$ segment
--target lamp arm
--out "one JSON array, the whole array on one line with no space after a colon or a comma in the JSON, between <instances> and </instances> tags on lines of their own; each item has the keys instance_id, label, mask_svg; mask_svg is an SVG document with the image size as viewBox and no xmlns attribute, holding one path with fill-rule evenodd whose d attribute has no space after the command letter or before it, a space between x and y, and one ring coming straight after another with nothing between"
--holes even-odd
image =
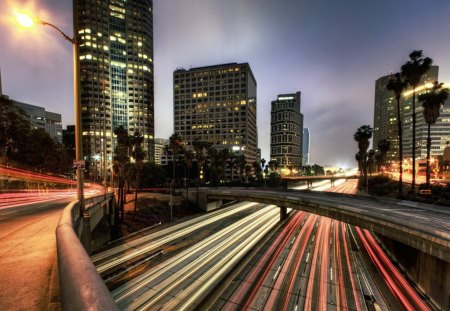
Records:
<instances>
[{"instance_id":1,"label":"lamp arm","mask_svg":"<svg viewBox=\"0 0 450 311\"><path fill-rule=\"evenodd\" d=\"M42 20L39 20L39 23L45 26L49 26L53 28L59 32L64 38L66 40L72 43L72 44L76 44L76 42L75 37L71 37L65 33L60 29L56 26L52 24Z\"/></svg>"}]
</instances>

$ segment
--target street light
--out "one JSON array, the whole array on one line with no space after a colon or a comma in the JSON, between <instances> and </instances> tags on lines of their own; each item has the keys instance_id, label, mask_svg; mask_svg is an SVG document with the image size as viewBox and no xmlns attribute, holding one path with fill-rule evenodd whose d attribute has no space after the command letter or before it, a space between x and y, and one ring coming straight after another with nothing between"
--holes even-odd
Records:
<instances>
[{"instance_id":1,"label":"street light","mask_svg":"<svg viewBox=\"0 0 450 311\"><path fill-rule=\"evenodd\" d=\"M85 211L84 196L84 166L81 136L82 132L81 127L81 116L79 86L78 48L77 43L76 36L71 37L69 36L56 26L41 19L24 13L20 13L15 16L17 21L22 27L30 28L37 24L45 26L50 26L61 34L63 38L71 43L73 48L73 58L74 80L74 97L75 119L75 133L76 155L76 160L77 192L77 196L80 206L80 213L82 217ZM74 16L74 34L76 29L77 16ZM75 7L75 0L74 5Z\"/></svg>"}]
</instances>

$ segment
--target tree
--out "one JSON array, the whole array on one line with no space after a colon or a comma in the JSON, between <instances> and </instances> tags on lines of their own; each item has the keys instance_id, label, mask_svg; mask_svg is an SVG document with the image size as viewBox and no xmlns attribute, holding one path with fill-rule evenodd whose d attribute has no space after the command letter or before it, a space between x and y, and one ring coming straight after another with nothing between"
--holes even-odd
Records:
<instances>
[{"instance_id":1,"label":"tree","mask_svg":"<svg viewBox=\"0 0 450 311\"><path fill-rule=\"evenodd\" d=\"M241 154L241 155L238 156L236 160L236 163L239 170L239 174L241 182L242 183L246 182L245 181L245 177L244 174L245 168L247 164L247 162L245 157L246 156Z\"/></svg>"},{"instance_id":2,"label":"tree","mask_svg":"<svg viewBox=\"0 0 450 311\"><path fill-rule=\"evenodd\" d=\"M226 171L226 167L229 160L230 160L231 154L229 149L222 149L218 152L217 157L216 167L220 168L219 169L218 172L218 176L219 180L225 179Z\"/></svg>"},{"instance_id":3,"label":"tree","mask_svg":"<svg viewBox=\"0 0 450 311\"><path fill-rule=\"evenodd\" d=\"M368 168L369 174L371 177L373 170L373 169L375 165L375 151L372 149L368 152L367 156L368 162Z\"/></svg>"},{"instance_id":4,"label":"tree","mask_svg":"<svg viewBox=\"0 0 450 311\"><path fill-rule=\"evenodd\" d=\"M174 185L176 180L176 168L178 155L184 150L183 139L178 133L175 133L170 136L169 141L169 147L172 151L173 161L172 160L173 165L172 176L172 185Z\"/></svg>"},{"instance_id":5,"label":"tree","mask_svg":"<svg viewBox=\"0 0 450 311\"><path fill-rule=\"evenodd\" d=\"M170 209L170 221L174 220L173 219L173 214L172 210L173 204L173 194L175 186L176 178L176 173L177 159L179 155L184 149L184 143L183 138L177 133L173 133L169 138L169 147L172 151L172 157L173 155L172 164L173 164L172 169L172 181L170 185L170 203L169 201Z\"/></svg>"},{"instance_id":6,"label":"tree","mask_svg":"<svg viewBox=\"0 0 450 311\"><path fill-rule=\"evenodd\" d=\"M136 177L136 187L135 191L134 210L134 217L136 217L137 210L138 192L140 185L142 170L142 165L147 153L143 150L142 145L144 141L143 135L137 131L136 131L131 138L132 148L131 156L135 159Z\"/></svg>"},{"instance_id":7,"label":"tree","mask_svg":"<svg viewBox=\"0 0 450 311\"><path fill-rule=\"evenodd\" d=\"M449 91L447 88L443 88L443 83L439 83L438 81L435 81L432 88L426 92L419 95L418 100L422 103L424 119L428 126L427 131L427 157L426 180L427 188L430 189L430 159L431 141L430 132L431 124L435 124L440 114L440 109L449 96Z\"/></svg>"},{"instance_id":8,"label":"tree","mask_svg":"<svg viewBox=\"0 0 450 311\"><path fill-rule=\"evenodd\" d=\"M122 125L114 130L114 134L116 135L116 145L114 153L113 163L113 167L115 175L117 179L118 187L118 205L121 215L122 220L124 216L125 194L124 190L126 179L126 166L130 159L129 154L130 139L127 131Z\"/></svg>"},{"instance_id":9,"label":"tree","mask_svg":"<svg viewBox=\"0 0 450 311\"><path fill-rule=\"evenodd\" d=\"M270 172L276 171L278 166L278 164L276 160L270 160L268 163L268 165Z\"/></svg>"},{"instance_id":10,"label":"tree","mask_svg":"<svg viewBox=\"0 0 450 311\"><path fill-rule=\"evenodd\" d=\"M390 79L386 86L387 90L393 91L397 102L397 123L398 133L399 155L398 159L399 163L399 175L398 196L400 199L403 195L403 152L403 133L401 115L400 101L402 93L407 88L407 84L402 78L400 73L396 73L394 79Z\"/></svg>"},{"instance_id":11,"label":"tree","mask_svg":"<svg viewBox=\"0 0 450 311\"><path fill-rule=\"evenodd\" d=\"M204 141L202 141L197 138L192 142L192 145L194 149L195 157L197 161L198 174L197 181L197 186L196 201L198 206L198 198L200 182L202 178L201 174L202 170L204 173L204 166L206 162L206 157L205 153L207 149L209 149L212 145L212 143Z\"/></svg>"},{"instance_id":12,"label":"tree","mask_svg":"<svg viewBox=\"0 0 450 311\"><path fill-rule=\"evenodd\" d=\"M163 181L167 180L166 179L166 172L161 166L154 163L149 162L143 163L142 167L141 180L141 187L144 188L159 187L163 185Z\"/></svg>"},{"instance_id":13,"label":"tree","mask_svg":"<svg viewBox=\"0 0 450 311\"><path fill-rule=\"evenodd\" d=\"M189 199L189 191L190 175L190 171L192 167L193 164L194 152L190 150L184 149L186 150L183 150L185 162L186 162L187 171L186 190L186 205L188 201Z\"/></svg>"},{"instance_id":14,"label":"tree","mask_svg":"<svg viewBox=\"0 0 450 311\"><path fill-rule=\"evenodd\" d=\"M414 50L409 56L410 60L405 63L401 68L401 73L405 80L407 84L413 88L412 115L412 185L411 192L414 193L415 192L416 174L415 157L416 159L416 112L415 105L416 89L422 77L429 69L433 61L429 57L423 58L422 50Z\"/></svg>"},{"instance_id":15,"label":"tree","mask_svg":"<svg viewBox=\"0 0 450 311\"><path fill-rule=\"evenodd\" d=\"M6 162L7 158L13 157L22 153L21 148L26 147L24 139L29 136L31 129L29 121L27 120L25 112L13 104L11 100L0 96L0 163ZM45 144L40 147L45 149Z\"/></svg>"},{"instance_id":16,"label":"tree","mask_svg":"<svg viewBox=\"0 0 450 311\"><path fill-rule=\"evenodd\" d=\"M381 165L385 165L386 163L386 157L387 153L390 149L390 141L387 140L387 139L383 139L379 141L378 146L379 151L380 149L381 159Z\"/></svg>"},{"instance_id":17,"label":"tree","mask_svg":"<svg viewBox=\"0 0 450 311\"><path fill-rule=\"evenodd\" d=\"M370 144L370 139L372 136L373 129L368 125L364 125L359 127L355 133L354 138L358 145L360 161L359 165L362 176L362 180L367 192L368 188L368 178L367 174L368 164L367 150ZM363 185L358 186L361 188Z\"/></svg>"},{"instance_id":18,"label":"tree","mask_svg":"<svg viewBox=\"0 0 450 311\"><path fill-rule=\"evenodd\" d=\"M198 140L200 139L195 139L192 143L194 149L195 157L197 161L198 172L197 189L199 186L200 182L200 178L201 172L204 168L204 167L206 160L206 156L205 154L207 149L211 148L212 144L212 143L204 141Z\"/></svg>"}]
</instances>

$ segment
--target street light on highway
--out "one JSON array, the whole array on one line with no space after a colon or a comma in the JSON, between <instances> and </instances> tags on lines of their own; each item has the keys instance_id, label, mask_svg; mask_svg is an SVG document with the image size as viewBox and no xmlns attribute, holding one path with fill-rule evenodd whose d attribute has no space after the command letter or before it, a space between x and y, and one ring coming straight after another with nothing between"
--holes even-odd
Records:
<instances>
[{"instance_id":1,"label":"street light on highway","mask_svg":"<svg viewBox=\"0 0 450 311\"><path fill-rule=\"evenodd\" d=\"M20 13L15 16L17 21L22 27L30 28L36 25L42 25L51 27L60 33L63 37L63 38L71 43L73 47L73 60L74 82L74 96L75 118L75 134L76 156L76 161L73 163L76 168L77 186L77 198L80 204L80 214L83 215L84 211L84 164L82 148L81 112L79 86L79 81L78 48L75 32L77 19L74 15L74 35L72 38L56 26L39 18L30 15L25 13ZM74 7L76 5L74 0Z\"/></svg>"}]
</instances>

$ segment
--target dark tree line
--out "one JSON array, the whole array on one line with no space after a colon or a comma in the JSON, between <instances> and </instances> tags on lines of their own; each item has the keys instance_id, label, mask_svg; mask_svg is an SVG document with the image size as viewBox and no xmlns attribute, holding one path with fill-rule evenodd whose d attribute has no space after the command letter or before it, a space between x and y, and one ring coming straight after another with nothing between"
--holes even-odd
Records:
<instances>
[{"instance_id":1,"label":"dark tree line","mask_svg":"<svg viewBox=\"0 0 450 311\"><path fill-rule=\"evenodd\" d=\"M15 106L9 99L0 96L0 163L13 163L31 169L39 170L42 172L48 172L62 174L66 173L70 171L73 159L64 145L56 141L43 129L36 129L31 126L24 111Z\"/></svg>"}]
</instances>

